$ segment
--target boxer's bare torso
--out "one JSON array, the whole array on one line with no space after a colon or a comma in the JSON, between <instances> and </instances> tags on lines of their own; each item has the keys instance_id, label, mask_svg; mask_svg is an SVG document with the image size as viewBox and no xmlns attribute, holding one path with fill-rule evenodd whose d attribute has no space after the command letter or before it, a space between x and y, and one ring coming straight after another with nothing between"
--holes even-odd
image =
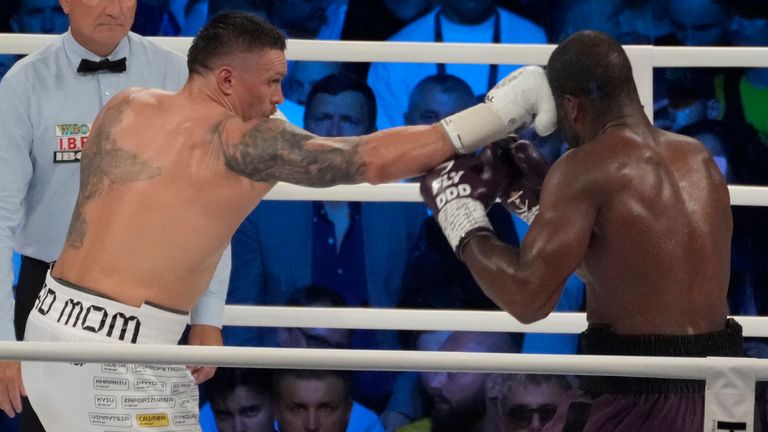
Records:
<instances>
[{"instance_id":1,"label":"boxer's bare torso","mask_svg":"<svg viewBox=\"0 0 768 432\"><path fill-rule=\"evenodd\" d=\"M145 301L175 310L188 311L207 287L220 257L236 228L277 180L318 187L349 183L386 181L414 175L450 157L454 151L438 126L427 126L377 133L369 136L338 139L319 138L279 120L261 119L245 122L200 92L191 91L188 84L181 92L173 94L154 90L130 89L115 97L98 117L84 153L81 168L81 188L65 246L53 270L53 276L129 305L139 306Z\"/></svg>"},{"instance_id":2,"label":"boxer's bare torso","mask_svg":"<svg viewBox=\"0 0 768 432\"><path fill-rule=\"evenodd\" d=\"M497 303L525 322L540 319L552 311L567 276L576 269L587 285L587 310L589 322L611 325L620 334L691 334L722 330L725 324L732 223L728 190L722 175L705 148L695 140L656 129L644 117L607 125L593 140L568 152L553 165L546 177L541 194L540 211L518 251L512 253L498 245L491 237L481 236L470 241L463 254L480 283ZM505 267L502 273L487 269Z\"/></svg>"},{"instance_id":3,"label":"boxer's bare torso","mask_svg":"<svg viewBox=\"0 0 768 432\"><path fill-rule=\"evenodd\" d=\"M577 182L591 183L593 204L596 211L589 247L580 269L587 286L587 309L589 322L610 324L620 334L693 334L722 330L727 312L726 303L730 264L730 246L732 222L729 196L724 179L706 149L695 140L659 130L618 126L581 148L565 161L563 169Z\"/></svg>"}]
</instances>

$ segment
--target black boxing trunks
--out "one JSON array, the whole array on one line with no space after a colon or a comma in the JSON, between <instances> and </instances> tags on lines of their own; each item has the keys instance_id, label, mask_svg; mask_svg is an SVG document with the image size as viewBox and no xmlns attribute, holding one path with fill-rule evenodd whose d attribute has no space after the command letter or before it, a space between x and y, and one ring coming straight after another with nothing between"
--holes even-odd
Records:
<instances>
[{"instance_id":1,"label":"black boxing trunks","mask_svg":"<svg viewBox=\"0 0 768 432\"><path fill-rule=\"evenodd\" d=\"M545 428L544 432L642 432L702 432L704 428L705 381L612 377L585 377L582 386L583 394L575 400L561 407L552 422ZM648 335L618 335L609 327L602 325L592 325L582 334L581 349L582 354L609 355L698 357L716 356L723 357L743 357L743 338L741 325L733 319L728 319L724 330L710 333L686 336Z\"/></svg>"},{"instance_id":2,"label":"black boxing trunks","mask_svg":"<svg viewBox=\"0 0 768 432\"><path fill-rule=\"evenodd\" d=\"M45 429L49 431L105 432L110 431L200 431L198 419L198 388L186 366L152 364L44 362L23 361L22 366L22 378L30 401ZM137 308L114 301L59 282L48 274L45 285L40 293L27 322L25 341L79 343L85 350L92 343L177 344L188 321L188 315L165 310L145 304Z\"/></svg>"}]
</instances>

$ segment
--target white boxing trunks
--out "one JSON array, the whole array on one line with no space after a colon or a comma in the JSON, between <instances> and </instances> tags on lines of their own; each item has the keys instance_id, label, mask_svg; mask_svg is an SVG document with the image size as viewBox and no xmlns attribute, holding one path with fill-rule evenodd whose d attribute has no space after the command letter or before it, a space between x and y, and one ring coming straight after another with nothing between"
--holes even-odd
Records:
<instances>
[{"instance_id":1,"label":"white boxing trunks","mask_svg":"<svg viewBox=\"0 0 768 432\"><path fill-rule=\"evenodd\" d=\"M64 363L23 361L22 366L22 378L30 401L45 429L50 432L177 431L199 431L198 388L186 366L118 363ZM93 343L177 344L188 321L188 315L168 311L145 304L138 308L126 305L61 283L48 274L45 284L28 319L24 341Z\"/></svg>"}]
</instances>

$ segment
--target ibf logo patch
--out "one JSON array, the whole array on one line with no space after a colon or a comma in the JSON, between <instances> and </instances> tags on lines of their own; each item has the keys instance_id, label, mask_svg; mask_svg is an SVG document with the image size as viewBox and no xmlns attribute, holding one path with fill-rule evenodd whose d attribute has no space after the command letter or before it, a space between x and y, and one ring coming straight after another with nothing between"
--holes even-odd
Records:
<instances>
[{"instance_id":1,"label":"ibf logo patch","mask_svg":"<svg viewBox=\"0 0 768 432\"><path fill-rule=\"evenodd\" d=\"M715 427L714 431L719 432L732 432L745 431L747 430L747 426L746 422L735 422L719 421L715 421Z\"/></svg>"},{"instance_id":2,"label":"ibf logo patch","mask_svg":"<svg viewBox=\"0 0 768 432\"><path fill-rule=\"evenodd\" d=\"M55 126L56 140L53 163L79 163L81 158L81 153L84 148L89 134L91 130L91 124L67 123L69 124L58 124Z\"/></svg>"}]
</instances>

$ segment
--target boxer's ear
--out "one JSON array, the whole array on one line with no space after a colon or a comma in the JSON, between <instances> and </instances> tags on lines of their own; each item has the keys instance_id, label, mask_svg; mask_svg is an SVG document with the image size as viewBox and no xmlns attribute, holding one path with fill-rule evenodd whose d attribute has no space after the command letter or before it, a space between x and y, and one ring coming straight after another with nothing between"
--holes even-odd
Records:
<instances>
[{"instance_id":1,"label":"boxer's ear","mask_svg":"<svg viewBox=\"0 0 768 432\"><path fill-rule=\"evenodd\" d=\"M215 73L216 82L218 87L221 92L228 96L232 95L234 93L233 84L233 72L231 67L224 66L216 69Z\"/></svg>"},{"instance_id":2,"label":"boxer's ear","mask_svg":"<svg viewBox=\"0 0 768 432\"><path fill-rule=\"evenodd\" d=\"M71 0L59 0L59 3L65 13L65 14L69 15L70 5Z\"/></svg>"},{"instance_id":3,"label":"boxer's ear","mask_svg":"<svg viewBox=\"0 0 768 432\"><path fill-rule=\"evenodd\" d=\"M578 98L570 95L564 96L562 105L564 112L565 117L570 123L574 123L577 119L582 114L583 106Z\"/></svg>"}]
</instances>

